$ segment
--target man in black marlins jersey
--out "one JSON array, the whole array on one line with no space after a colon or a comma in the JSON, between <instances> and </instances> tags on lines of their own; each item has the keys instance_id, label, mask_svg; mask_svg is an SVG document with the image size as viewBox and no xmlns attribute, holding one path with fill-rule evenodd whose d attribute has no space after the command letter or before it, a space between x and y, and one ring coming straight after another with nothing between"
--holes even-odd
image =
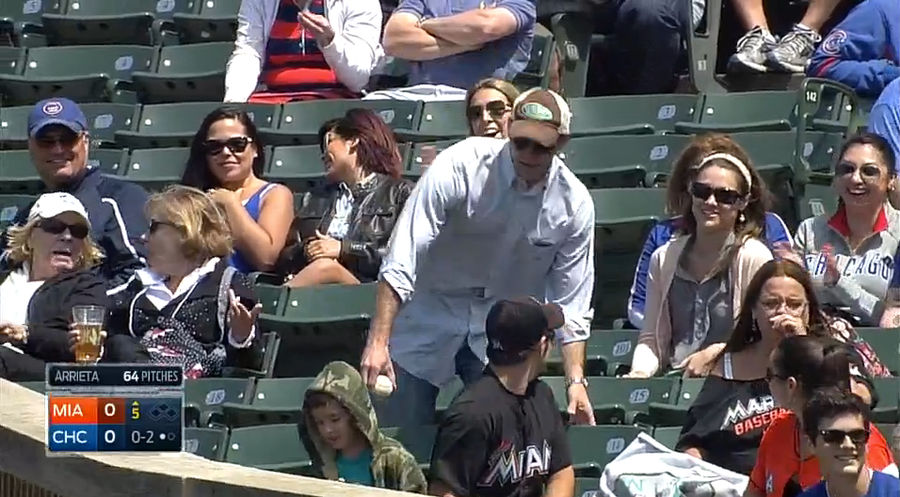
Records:
<instances>
[{"instance_id":1,"label":"man in black marlins jersey","mask_svg":"<svg viewBox=\"0 0 900 497\"><path fill-rule=\"evenodd\" d=\"M574 477L568 443L560 414L550 388L536 378L544 370L544 363L553 341L553 331L564 323L562 311L557 304L540 305L535 299L500 300L491 308L486 321L488 366L483 377L467 387L449 408L439 430L432 456L430 494L445 497L571 497L574 492Z\"/></svg>"}]
</instances>

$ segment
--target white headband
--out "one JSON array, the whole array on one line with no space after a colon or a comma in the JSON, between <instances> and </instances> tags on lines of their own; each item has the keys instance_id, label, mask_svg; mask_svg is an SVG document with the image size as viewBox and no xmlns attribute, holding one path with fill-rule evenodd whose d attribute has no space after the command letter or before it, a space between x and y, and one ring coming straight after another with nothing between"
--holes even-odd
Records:
<instances>
[{"instance_id":1,"label":"white headband","mask_svg":"<svg viewBox=\"0 0 900 497\"><path fill-rule=\"evenodd\" d=\"M720 159L724 160L735 166L739 170L746 182L749 191L752 184L752 177L747 166L739 159L731 154L723 153L714 153L704 158L697 167L698 170L713 160Z\"/></svg>"}]
</instances>

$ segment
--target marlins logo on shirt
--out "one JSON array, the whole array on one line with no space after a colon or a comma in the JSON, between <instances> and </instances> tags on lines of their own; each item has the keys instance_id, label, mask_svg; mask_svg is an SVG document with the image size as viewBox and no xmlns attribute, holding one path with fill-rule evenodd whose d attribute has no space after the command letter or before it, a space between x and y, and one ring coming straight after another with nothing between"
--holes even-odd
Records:
<instances>
[{"instance_id":1,"label":"marlins logo on shirt","mask_svg":"<svg viewBox=\"0 0 900 497\"><path fill-rule=\"evenodd\" d=\"M750 431L768 426L782 410L775 407L774 398L770 395L764 395L747 400L746 404L739 399L735 401L734 405L728 408L721 428L723 431L731 429L737 435L741 435Z\"/></svg>"},{"instance_id":2,"label":"marlins logo on shirt","mask_svg":"<svg viewBox=\"0 0 900 497\"><path fill-rule=\"evenodd\" d=\"M505 440L489 459L488 470L478 484L479 486L490 487L497 483L504 485L510 483L517 483L522 480L538 475L548 475L552 451L549 442L545 440L541 448L536 445L529 445L525 449L517 451L511 442Z\"/></svg>"}]
</instances>

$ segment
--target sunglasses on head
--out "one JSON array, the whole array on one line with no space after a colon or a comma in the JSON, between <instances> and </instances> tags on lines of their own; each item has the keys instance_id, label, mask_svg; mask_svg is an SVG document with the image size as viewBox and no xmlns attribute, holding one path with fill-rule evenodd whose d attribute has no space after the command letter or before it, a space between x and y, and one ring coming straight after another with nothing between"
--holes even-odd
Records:
<instances>
[{"instance_id":1,"label":"sunglasses on head","mask_svg":"<svg viewBox=\"0 0 900 497\"><path fill-rule=\"evenodd\" d=\"M467 108L466 115L469 120L479 119L483 116L485 111L487 111L491 118L496 120L502 118L504 114L510 110L510 108L505 102L498 100L489 102L484 105L471 105Z\"/></svg>"},{"instance_id":2,"label":"sunglasses on head","mask_svg":"<svg viewBox=\"0 0 900 497\"><path fill-rule=\"evenodd\" d=\"M531 149L540 154L553 154L553 149L545 146L531 139L522 137L521 137L511 139L512 144L517 150L522 151L529 149Z\"/></svg>"},{"instance_id":3,"label":"sunglasses on head","mask_svg":"<svg viewBox=\"0 0 900 497\"><path fill-rule=\"evenodd\" d=\"M868 441L870 433L869 430L861 429L847 431L832 429L830 430L819 430L819 434L827 444L836 445L842 444L846 437L848 437L854 445L860 445L864 444Z\"/></svg>"},{"instance_id":4,"label":"sunglasses on head","mask_svg":"<svg viewBox=\"0 0 900 497\"><path fill-rule=\"evenodd\" d=\"M865 164L857 168L854 164L847 162L841 162L835 166L835 176L849 176L858 170L862 180L866 182L875 182L881 177L882 173L881 169L875 164Z\"/></svg>"},{"instance_id":5,"label":"sunglasses on head","mask_svg":"<svg viewBox=\"0 0 900 497\"><path fill-rule=\"evenodd\" d=\"M85 239L89 233L89 230L87 226L83 224L68 224L62 221L52 218L42 220L37 225L37 227L46 232L52 234L57 235L62 233L68 229L72 237L78 239Z\"/></svg>"},{"instance_id":6,"label":"sunglasses on head","mask_svg":"<svg viewBox=\"0 0 900 497\"><path fill-rule=\"evenodd\" d=\"M223 151L226 147L233 153L240 153L244 152L252 141L251 137L241 136L237 136L223 140L208 140L203 143L203 149L207 155L216 155Z\"/></svg>"},{"instance_id":7,"label":"sunglasses on head","mask_svg":"<svg viewBox=\"0 0 900 497\"><path fill-rule=\"evenodd\" d=\"M706 201L713 195L717 203L725 205L734 205L744 197L740 192L726 188L715 187L702 183L691 183L690 192L695 199Z\"/></svg>"}]
</instances>

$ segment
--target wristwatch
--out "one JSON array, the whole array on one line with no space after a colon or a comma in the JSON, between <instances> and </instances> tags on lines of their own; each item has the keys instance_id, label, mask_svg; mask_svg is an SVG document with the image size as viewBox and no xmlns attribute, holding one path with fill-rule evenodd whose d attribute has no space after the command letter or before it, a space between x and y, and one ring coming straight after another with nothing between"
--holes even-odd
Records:
<instances>
[{"instance_id":1,"label":"wristwatch","mask_svg":"<svg viewBox=\"0 0 900 497\"><path fill-rule=\"evenodd\" d=\"M569 388L570 386L578 384L582 385L586 388L589 384L587 378L582 377L580 378L566 378L565 382L566 388Z\"/></svg>"}]
</instances>

